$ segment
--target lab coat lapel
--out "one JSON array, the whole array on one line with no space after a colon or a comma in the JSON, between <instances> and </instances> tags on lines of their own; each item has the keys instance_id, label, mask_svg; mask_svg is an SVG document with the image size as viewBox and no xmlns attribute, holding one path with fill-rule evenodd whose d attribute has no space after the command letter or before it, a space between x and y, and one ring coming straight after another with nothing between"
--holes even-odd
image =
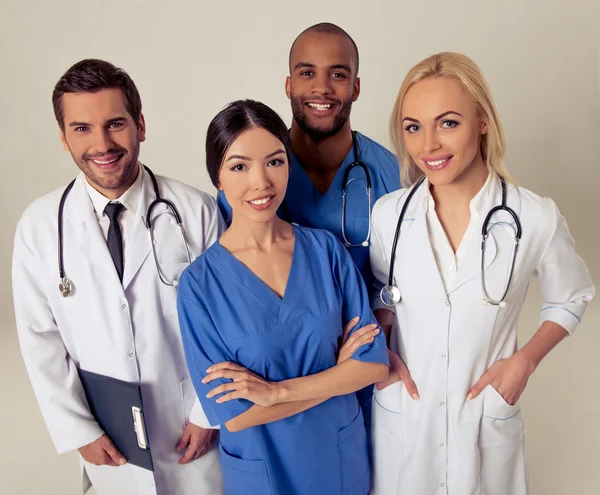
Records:
<instances>
[{"instance_id":1,"label":"lab coat lapel","mask_svg":"<svg viewBox=\"0 0 600 495\"><path fill-rule=\"evenodd\" d=\"M149 206L155 198L155 195L151 179L147 171L143 169L143 175L142 188L138 201L134 224L132 230L131 238L126 240L125 245L125 254L124 258L125 262L123 278L123 289L127 288L152 250L151 242L148 230L145 225L146 219L146 214ZM164 205L159 204L153 209L152 218L165 209Z\"/></svg>"},{"instance_id":2,"label":"lab coat lapel","mask_svg":"<svg viewBox=\"0 0 600 495\"><path fill-rule=\"evenodd\" d=\"M409 204L403 223L396 255L401 268L395 277L401 292L403 286L412 291L408 284L420 285L424 281L430 281L428 287L421 287L417 292L437 293L445 296L445 289L436 262L430 240L427 225L424 191L427 184L422 184L419 191L412 200L416 203L414 210ZM407 230L408 222L412 224Z\"/></svg>"},{"instance_id":3,"label":"lab coat lapel","mask_svg":"<svg viewBox=\"0 0 600 495\"><path fill-rule=\"evenodd\" d=\"M91 264L106 278L121 285L106 242L94 210L92 202L86 189L84 175L79 175L65 205L65 215L72 224L72 233L65 224L62 236L66 239L70 235L77 239L79 251L84 258ZM66 273L70 273L69 259L64 259ZM76 270L71 269L71 273Z\"/></svg>"}]
</instances>

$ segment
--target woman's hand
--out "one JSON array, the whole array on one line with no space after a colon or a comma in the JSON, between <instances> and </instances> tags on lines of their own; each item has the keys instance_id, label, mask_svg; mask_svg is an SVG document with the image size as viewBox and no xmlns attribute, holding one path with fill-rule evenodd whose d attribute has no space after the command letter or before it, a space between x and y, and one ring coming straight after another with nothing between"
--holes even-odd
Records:
<instances>
[{"instance_id":1,"label":"woman's hand","mask_svg":"<svg viewBox=\"0 0 600 495\"><path fill-rule=\"evenodd\" d=\"M219 378L224 378L233 380L233 382L222 384L213 389L207 394L207 398L211 398L220 394L224 393L226 394L216 399L216 403L222 403L237 399L245 399L259 406L268 407L280 402L279 397L280 396L278 383L268 381L259 376L240 365L229 362L223 362L211 366L207 371L207 375L201 382L208 383Z\"/></svg>"},{"instance_id":2,"label":"woman's hand","mask_svg":"<svg viewBox=\"0 0 600 495\"><path fill-rule=\"evenodd\" d=\"M419 400L419 396L417 388L406 365L400 356L388 349L388 356L390 364L388 378L375 384L378 390L382 390L392 384L399 381L403 381L406 389L410 396L415 400Z\"/></svg>"},{"instance_id":3,"label":"woman's hand","mask_svg":"<svg viewBox=\"0 0 600 495\"><path fill-rule=\"evenodd\" d=\"M350 332L358 323L360 318L355 316L344 328L340 348L338 354L337 365L351 358L354 353L363 345L372 343L380 331L377 324L373 324L367 325L354 332L352 336L348 337Z\"/></svg>"},{"instance_id":4,"label":"woman's hand","mask_svg":"<svg viewBox=\"0 0 600 495\"><path fill-rule=\"evenodd\" d=\"M534 371L535 367L527 358L524 354L518 352L509 358L497 361L486 371L468 393L467 399L471 400L478 396L487 385L491 385L504 399L510 405L514 405L518 401L526 386L529 378Z\"/></svg>"}]
</instances>

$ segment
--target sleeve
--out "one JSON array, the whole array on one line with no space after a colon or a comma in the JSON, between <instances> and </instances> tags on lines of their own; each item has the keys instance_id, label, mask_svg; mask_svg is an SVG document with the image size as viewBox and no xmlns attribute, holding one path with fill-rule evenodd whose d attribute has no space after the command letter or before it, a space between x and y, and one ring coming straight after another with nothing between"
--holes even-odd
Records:
<instances>
[{"instance_id":1,"label":"sleeve","mask_svg":"<svg viewBox=\"0 0 600 495\"><path fill-rule=\"evenodd\" d=\"M82 447L96 440L104 434L90 412L75 364L68 353L55 320L48 300L39 281L43 270L38 259L22 237L19 226L15 239L12 268L13 292L17 330L21 351L27 371L43 417L58 453L65 453Z\"/></svg>"},{"instance_id":2,"label":"sleeve","mask_svg":"<svg viewBox=\"0 0 600 495\"><path fill-rule=\"evenodd\" d=\"M370 307L369 294L360 272L353 261L349 253L337 238L330 234L334 244L333 263L334 275L341 290L343 302L342 315L342 321L344 325L357 316L361 317L358 323L350 333L350 335L364 326L378 323ZM380 363L389 365L387 349L384 333L381 331L376 337L373 343L361 346L353 355L352 359L364 362Z\"/></svg>"},{"instance_id":3,"label":"sleeve","mask_svg":"<svg viewBox=\"0 0 600 495\"><path fill-rule=\"evenodd\" d=\"M223 219L226 225L229 226L231 222L232 211L230 206L227 201L227 200L223 191L218 191L217 198L217 203Z\"/></svg>"},{"instance_id":4,"label":"sleeve","mask_svg":"<svg viewBox=\"0 0 600 495\"><path fill-rule=\"evenodd\" d=\"M380 309L386 309L395 314L395 307L386 305L382 302L380 297L381 289L388 283L389 275L389 263L387 260L386 254L378 232L377 225L381 211L381 206L377 202L372 213L372 237L370 245L370 262L373 275L373 280L371 294L371 306L373 310Z\"/></svg>"},{"instance_id":5,"label":"sleeve","mask_svg":"<svg viewBox=\"0 0 600 495\"><path fill-rule=\"evenodd\" d=\"M206 384L202 383L202 379L207 375L206 370L212 365L226 361L236 362L234 355L230 351L208 313L203 308L192 290L190 290L191 277L184 272L179 289L178 298L178 311L180 327L185 355L187 364L196 393L202 408L210 425L214 426L223 424L245 412L253 406L252 402L244 399L237 399L221 404L216 402L217 396L210 399L206 397L209 391L224 383L233 381L228 379L218 379Z\"/></svg>"},{"instance_id":6,"label":"sleeve","mask_svg":"<svg viewBox=\"0 0 600 495\"><path fill-rule=\"evenodd\" d=\"M555 219L554 231L536 268L534 275L539 279L542 293L543 301L541 316L541 322L552 321L560 325L571 335L579 323L585 311L587 304L595 295L595 289L586 265L574 250L575 243L568 229L565 218L561 215L556 205L552 202Z\"/></svg>"}]
</instances>

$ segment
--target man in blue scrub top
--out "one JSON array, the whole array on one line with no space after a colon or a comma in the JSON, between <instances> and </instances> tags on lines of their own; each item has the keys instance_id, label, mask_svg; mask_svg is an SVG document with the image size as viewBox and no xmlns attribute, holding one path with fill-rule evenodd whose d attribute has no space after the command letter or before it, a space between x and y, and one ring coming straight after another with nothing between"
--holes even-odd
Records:
<instances>
[{"instance_id":1,"label":"man in blue scrub top","mask_svg":"<svg viewBox=\"0 0 600 495\"><path fill-rule=\"evenodd\" d=\"M358 156L353 151L353 134L350 122L351 106L360 95L359 56L356 44L344 30L334 24L322 23L308 28L298 36L291 47L289 59L290 73L286 80L286 93L291 102L293 117L290 133L291 149L291 172L285 200L279 212L280 217L303 226L329 230L344 242L342 230L342 190L346 169L357 160L363 162L369 172L372 188L371 208L381 196L400 188L399 166L396 157L381 145L360 133L355 133ZM361 245L368 239L370 214L365 174L361 167L352 167L347 182L344 227L346 245L368 288L372 291L375 314L383 328L392 322L384 321L387 310L377 309L378 291L373 288L373 277L370 266L368 245ZM371 388L358 392L367 426L370 422ZM230 208L223 194L219 191L218 202L225 219L230 222Z\"/></svg>"}]
</instances>

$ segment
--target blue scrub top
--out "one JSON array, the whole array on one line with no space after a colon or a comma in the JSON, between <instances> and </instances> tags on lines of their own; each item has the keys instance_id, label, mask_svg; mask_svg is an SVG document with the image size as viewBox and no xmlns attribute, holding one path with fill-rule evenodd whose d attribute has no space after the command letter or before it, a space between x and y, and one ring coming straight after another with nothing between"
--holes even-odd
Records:
<instances>
[{"instance_id":1,"label":"blue scrub top","mask_svg":"<svg viewBox=\"0 0 600 495\"><path fill-rule=\"evenodd\" d=\"M211 425L223 424L248 410L254 404L242 398L218 405L215 398L207 399L206 394L215 387L230 380L220 379L207 384L201 382L210 366L223 361L233 361L273 382L314 374L335 366L343 325L358 315L361 319L355 329L376 322L369 305L369 296L361 276L342 244L329 232L294 226L295 242L290 274L284 297L280 297L217 241L184 271L178 288L178 311L186 359L197 394ZM355 393L332 398L313 408L288 418L233 433L222 427L220 437L220 456L226 494L231 495L271 494L276 495L366 495L369 489L370 473L365 425ZM382 331L372 344L362 346L352 358L364 362L388 363L386 344Z\"/></svg>"},{"instance_id":2,"label":"blue scrub top","mask_svg":"<svg viewBox=\"0 0 600 495\"><path fill-rule=\"evenodd\" d=\"M341 222L342 210L342 182L345 171L355 160L353 148L351 149L335 176L327 192L323 195L317 190L296 157L292 153L291 160L291 172L285 199L285 205L280 208L279 217L302 226L328 230L343 242ZM372 208L380 197L400 188L400 170L396 156L379 144L364 135L356 132L360 160L365 164L370 173L372 185ZM355 166L350 173L349 180L356 178L347 188L345 229L348 240L354 245L365 241L368 231L370 212L368 208L365 175L361 168ZM347 248L351 255L373 297L377 297L379 293L377 288L373 288L374 279L371 271L368 247L359 246ZM231 209L223 193L219 191L217 201L223 216L229 226L231 219Z\"/></svg>"}]
</instances>

